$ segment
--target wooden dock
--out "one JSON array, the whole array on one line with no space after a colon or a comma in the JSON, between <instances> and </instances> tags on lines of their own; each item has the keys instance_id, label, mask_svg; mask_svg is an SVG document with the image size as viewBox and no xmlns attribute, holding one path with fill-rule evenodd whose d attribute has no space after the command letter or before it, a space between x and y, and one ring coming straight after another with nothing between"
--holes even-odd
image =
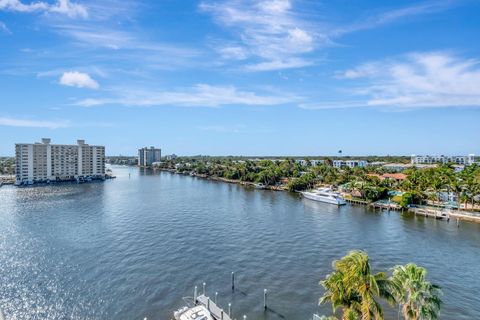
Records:
<instances>
[{"instance_id":1,"label":"wooden dock","mask_svg":"<svg viewBox=\"0 0 480 320\"><path fill-rule=\"evenodd\" d=\"M386 210L392 210L396 211L401 210L401 206L395 203L390 203L374 202L369 205L375 209Z\"/></svg>"},{"instance_id":2,"label":"wooden dock","mask_svg":"<svg viewBox=\"0 0 480 320\"><path fill-rule=\"evenodd\" d=\"M428 217L426 218L431 217L437 219L442 219L449 220L450 218L450 212L448 211L439 210L427 208L410 208L409 211L413 212L417 215Z\"/></svg>"},{"instance_id":3,"label":"wooden dock","mask_svg":"<svg viewBox=\"0 0 480 320\"><path fill-rule=\"evenodd\" d=\"M449 214L450 217L458 220L463 220L467 221L480 223L480 214L471 212L462 211L454 210L455 211L451 211Z\"/></svg>"},{"instance_id":4,"label":"wooden dock","mask_svg":"<svg viewBox=\"0 0 480 320\"><path fill-rule=\"evenodd\" d=\"M370 203L367 201L357 199L345 198L344 198L346 202L353 204L367 205Z\"/></svg>"},{"instance_id":5,"label":"wooden dock","mask_svg":"<svg viewBox=\"0 0 480 320\"><path fill-rule=\"evenodd\" d=\"M195 302L198 305L202 305L206 307L210 312L213 317L217 320L232 320L232 319L228 313L222 309L213 301L207 296L202 294L198 296Z\"/></svg>"}]
</instances>

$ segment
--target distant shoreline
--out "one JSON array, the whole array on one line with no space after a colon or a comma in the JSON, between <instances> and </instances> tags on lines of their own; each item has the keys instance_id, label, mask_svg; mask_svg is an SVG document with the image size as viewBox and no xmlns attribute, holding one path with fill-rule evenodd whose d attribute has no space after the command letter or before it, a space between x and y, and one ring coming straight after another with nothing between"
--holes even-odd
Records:
<instances>
[{"instance_id":1,"label":"distant shoreline","mask_svg":"<svg viewBox=\"0 0 480 320\"><path fill-rule=\"evenodd\" d=\"M152 170L156 170L168 172L181 175L201 178L207 180L218 181L233 184L239 184L239 185L255 187L256 184L252 182L230 179L220 177L212 176L208 176L203 174L189 173L191 172L186 173L182 173L178 172L175 169L159 168L152 169ZM262 188L266 190L279 191L288 191L285 187L277 186L265 186Z\"/></svg>"},{"instance_id":2,"label":"distant shoreline","mask_svg":"<svg viewBox=\"0 0 480 320\"><path fill-rule=\"evenodd\" d=\"M183 173L177 172L175 169L159 168L152 169L186 176L195 177L207 180L216 181L246 186L255 187L255 183L213 176L209 176L202 174ZM480 223L480 215L476 216L471 215L468 211L459 211L461 212L451 211L449 215L458 221L466 221ZM397 208L393 208L386 206L379 206L374 202L358 201L346 199L349 204L361 205L367 207L371 207L375 210L380 208L380 211L386 210L391 211L401 211ZM410 212L416 215L418 214L426 217L424 218L433 217L436 219L445 219L440 214L437 218L436 213L439 208L432 207L430 208L431 214L427 215L420 213L426 211L423 209L418 209L413 207L405 210L406 212ZM288 191L285 187L275 186L265 186L263 190L280 191Z\"/></svg>"}]
</instances>

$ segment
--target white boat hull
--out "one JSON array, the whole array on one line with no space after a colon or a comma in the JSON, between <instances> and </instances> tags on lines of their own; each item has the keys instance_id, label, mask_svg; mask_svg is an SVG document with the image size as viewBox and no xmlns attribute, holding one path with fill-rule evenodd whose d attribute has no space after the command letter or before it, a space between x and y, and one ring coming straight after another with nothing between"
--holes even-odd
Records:
<instances>
[{"instance_id":1,"label":"white boat hull","mask_svg":"<svg viewBox=\"0 0 480 320\"><path fill-rule=\"evenodd\" d=\"M321 202L337 205L345 205L346 203L346 201L342 198L338 198L322 196L318 195L314 193L308 192L302 192L302 194L305 198L316 201Z\"/></svg>"}]
</instances>

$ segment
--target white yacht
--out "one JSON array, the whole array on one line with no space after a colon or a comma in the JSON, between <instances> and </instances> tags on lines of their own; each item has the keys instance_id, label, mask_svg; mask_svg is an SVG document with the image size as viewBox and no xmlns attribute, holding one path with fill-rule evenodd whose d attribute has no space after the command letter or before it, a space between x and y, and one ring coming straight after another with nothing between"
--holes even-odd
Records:
<instances>
[{"instance_id":1,"label":"white yacht","mask_svg":"<svg viewBox=\"0 0 480 320\"><path fill-rule=\"evenodd\" d=\"M306 198L309 199L316 201L328 203L338 205L345 205L346 203L345 199L341 197L339 193L333 192L331 189L327 188L321 188L323 189L318 189L311 191L305 191L300 193Z\"/></svg>"},{"instance_id":2,"label":"white yacht","mask_svg":"<svg viewBox=\"0 0 480 320\"><path fill-rule=\"evenodd\" d=\"M198 305L191 308L185 307L179 310L174 313L174 316L176 320L214 320L214 319L211 314L207 309L207 308L202 305Z\"/></svg>"}]
</instances>

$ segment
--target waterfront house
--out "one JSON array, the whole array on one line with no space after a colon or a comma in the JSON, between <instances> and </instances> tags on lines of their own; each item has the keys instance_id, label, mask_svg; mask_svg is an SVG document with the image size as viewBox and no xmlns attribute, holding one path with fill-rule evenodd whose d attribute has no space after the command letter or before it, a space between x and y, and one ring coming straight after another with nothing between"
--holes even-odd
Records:
<instances>
[{"instance_id":1,"label":"waterfront house","mask_svg":"<svg viewBox=\"0 0 480 320\"><path fill-rule=\"evenodd\" d=\"M340 168L347 167L351 168L358 167L366 167L367 165L367 161L363 160L333 160L333 167Z\"/></svg>"},{"instance_id":2,"label":"waterfront house","mask_svg":"<svg viewBox=\"0 0 480 320\"><path fill-rule=\"evenodd\" d=\"M366 175L370 177L375 177L379 179L380 180L384 180L388 179L400 182L406 179L407 177L408 176L402 173L388 173L380 175L378 174L371 173Z\"/></svg>"}]
</instances>

